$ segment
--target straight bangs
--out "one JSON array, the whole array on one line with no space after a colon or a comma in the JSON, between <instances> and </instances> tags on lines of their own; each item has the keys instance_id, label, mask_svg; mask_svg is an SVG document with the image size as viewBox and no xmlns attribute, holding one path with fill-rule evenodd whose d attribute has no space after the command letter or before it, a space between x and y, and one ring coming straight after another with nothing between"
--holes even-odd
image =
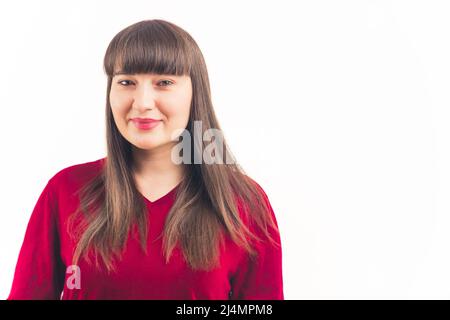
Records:
<instances>
[{"instance_id":1,"label":"straight bangs","mask_svg":"<svg viewBox=\"0 0 450 320\"><path fill-rule=\"evenodd\" d=\"M110 44L107 49L104 60L104 70L108 77L113 78L117 73L134 74L143 74L147 73L156 74L164 74L181 76L191 74L192 57L188 49L185 45L186 41L183 36L169 26L169 28L163 28L156 24L139 25L135 24L121 31Z\"/></svg>"}]
</instances>

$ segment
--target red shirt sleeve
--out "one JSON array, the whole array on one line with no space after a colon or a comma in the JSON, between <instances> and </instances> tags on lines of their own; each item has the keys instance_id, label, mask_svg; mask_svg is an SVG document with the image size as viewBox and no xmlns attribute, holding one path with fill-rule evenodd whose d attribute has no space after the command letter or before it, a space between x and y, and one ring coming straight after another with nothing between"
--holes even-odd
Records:
<instances>
[{"instance_id":1,"label":"red shirt sleeve","mask_svg":"<svg viewBox=\"0 0 450 320\"><path fill-rule=\"evenodd\" d=\"M9 300L20 299L37 299L41 300L48 299L59 299L63 288L65 275L65 270L59 254L59 238L56 217L57 206L53 183L55 179L50 179L40 195L29 220L25 235L16 266L11 291L7 299Z\"/></svg>"},{"instance_id":2,"label":"red shirt sleeve","mask_svg":"<svg viewBox=\"0 0 450 320\"><path fill-rule=\"evenodd\" d=\"M259 242L254 245L258 255L253 258L248 255L239 266L237 272L233 278L230 299L255 300L284 300L282 268L282 252L281 241L279 232L269 227L269 233L280 246L275 247L265 236L260 229L251 230L259 237L266 240L263 242ZM272 207L267 196L260 186L257 185L262 192L264 199L270 210L272 218L278 227L276 218Z\"/></svg>"}]
</instances>

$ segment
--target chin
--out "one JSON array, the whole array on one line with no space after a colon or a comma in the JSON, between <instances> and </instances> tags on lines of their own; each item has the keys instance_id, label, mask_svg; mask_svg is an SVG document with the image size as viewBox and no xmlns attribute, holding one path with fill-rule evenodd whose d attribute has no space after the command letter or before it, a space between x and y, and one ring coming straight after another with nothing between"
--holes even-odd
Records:
<instances>
[{"instance_id":1,"label":"chin","mask_svg":"<svg viewBox=\"0 0 450 320\"><path fill-rule=\"evenodd\" d=\"M161 145L159 144L155 144L147 143L145 144L142 143L138 144L134 144L134 146L140 149L145 150L150 150L158 148Z\"/></svg>"},{"instance_id":2,"label":"chin","mask_svg":"<svg viewBox=\"0 0 450 320\"><path fill-rule=\"evenodd\" d=\"M132 144L136 147L143 150L151 150L156 149L167 144L166 142L160 142L162 141L154 142L148 141L142 142L144 141L140 141L138 142L133 142Z\"/></svg>"}]
</instances>

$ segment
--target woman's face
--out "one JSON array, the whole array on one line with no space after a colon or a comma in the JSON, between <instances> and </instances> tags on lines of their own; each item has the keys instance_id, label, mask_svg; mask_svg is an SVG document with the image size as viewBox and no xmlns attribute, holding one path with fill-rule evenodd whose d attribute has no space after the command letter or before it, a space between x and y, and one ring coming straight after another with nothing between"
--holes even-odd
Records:
<instances>
[{"instance_id":1,"label":"woman's face","mask_svg":"<svg viewBox=\"0 0 450 320\"><path fill-rule=\"evenodd\" d=\"M177 143L172 140L172 133L178 129L185 129L188 123L192 96L192 87L191 78L186 75L181 76L153 74L117 74L113 77L109 98L114 120L118 129L125 139L135 146L142 149L151 150L169 143ZM131 120L135 118L148 118L159 120L158 124L148 130L148 123L143 125Z\"/></svg>"}]
</instances>

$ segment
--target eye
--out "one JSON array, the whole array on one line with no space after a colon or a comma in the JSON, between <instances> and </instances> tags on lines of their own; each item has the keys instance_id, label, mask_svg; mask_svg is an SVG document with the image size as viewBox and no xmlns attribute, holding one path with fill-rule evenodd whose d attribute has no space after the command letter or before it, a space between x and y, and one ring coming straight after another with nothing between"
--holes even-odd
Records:
<instances>
[{"instance_id":1,"label":"eye","mask_svg":"<svg viewBox=\"0 0 450 320\"><path fill-rule=\"evenodd\" d=\"M128 86L130 85L128 84L133 82L129 80L121 80L117 82L119 84L123 86ZM163 83L165 85L160 85L164 87L171 85L169 84L173 84L173 82L169 80L163 80L158 83L159 84Z\"/></svg>"},{"instance_id":2,"label":"eye","mask_svg":"<svg viewBox=\"0 0 450 320\"><path fill-rule=\"evenodd\" d=\"M128 84L125 85L121 83L126 82L130 82L130 80L121 80L116 83L120 84L124 86L128 86Z\"/></svg>"},{"instance_id":3,"label":"eye","mask_svg":"<svg viewBox=\"0 0 450 320\"><path fill-rule=\"evenodd\" d=\"M163 80L158 83L166 83L173 84L173 82L169 80ZM165 84L164 86L166 86Z\"/></svg>"}]
</instances>

